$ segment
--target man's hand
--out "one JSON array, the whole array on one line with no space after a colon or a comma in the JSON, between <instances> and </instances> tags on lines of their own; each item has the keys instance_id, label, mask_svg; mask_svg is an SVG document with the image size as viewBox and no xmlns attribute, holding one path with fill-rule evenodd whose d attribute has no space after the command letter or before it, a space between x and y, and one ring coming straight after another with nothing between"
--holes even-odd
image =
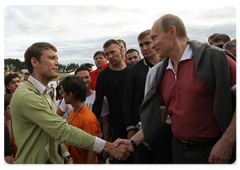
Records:
<instances>
[{"instance_id":1,"label":"man's hand","mask_svg":"<svg viewBox=\"0 0 240 170\"><path fill-rule=\"evenodd\" d=\"M235 146L236 140L236 109L231 120L231 121L228 127L219 140L213 147L211 151L209 159L209 163L221 164L225 163L229 163L229 161L232 155L234 144ZM236 91L234 91L234 96L236 96Z\"/></svg>"},{"instance_id":2,"label":"man's hand","mask_svg":"<svg viewBox=\"0 0 240 170\"><path fill-rule=\"evenodd\" d=\"M153 149L150 144L143 142L143 143L147 148L149 151L152 151Z\"/></svg>"},{"instance_id":3,"label":"man's hand","mask_svg":"<svg viewBox=\"0 0 240 170\"><path fill-rule=\"evenodd\" d=\"M134 150L133 146L130 141L131 140L123 139L118 138L118 139L114 141L115 148L116 147L117 147L121 144L126 145L127 146L127 150L130 152L133 152Z\"/></svg>"},{"instance_id":4,"label":"man's hand","mask_svg":"<svg viewBox=\"0 0 240 170\"><path fill-rule=\"evenodd\" d=\"M129 153L134 151L134 150L132 145L129 140L125 139L118 139L113 143L111 143L107 142L104 148L104 150L106 150L110 155L119 160L126 160L131 154Z\"/></svg>"},{"instance_id":5,"label":"man's hand","mask_svg":"<svg viewBox=\"0 0 240 170\"><path fill-rule=\"evenodd\" d=\"M231 159L233 149L232 145L228 145L227 143L220 139L213 147L211 152L210 155L209 159L209 163L216 164L225 164L229 163L230 157Z\"/></svg>"},{"instance_id":6,"label":"man's hand","mask_svg":"<svg viewBox=\"0 0 240 170\"><path fill-rule=\"evenodd\" d=\"M67 158L66 164L74 164L74 161L72 157L71 156L68 160Z\"/></svg>"}]
</instances>

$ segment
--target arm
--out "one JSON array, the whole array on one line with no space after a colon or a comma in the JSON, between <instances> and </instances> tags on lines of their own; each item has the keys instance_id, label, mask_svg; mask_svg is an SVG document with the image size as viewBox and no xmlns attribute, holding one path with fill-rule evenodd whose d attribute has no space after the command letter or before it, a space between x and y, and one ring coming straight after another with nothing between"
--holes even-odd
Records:
<instances>
[{"instance_id":1,"label":"arm","mask_svg":"<svg viewBox=\"0 0 240 170\"><path fill-rule=\"evenodd\" d=\"M52 110L48 106L46 101L43 96L38 96L34 95L35 101L36 102L32 102L32 97L28 95L28 97L23 97L19 102L20 109L25 109L26 111L27 112L23 112L23 117L24 116L35 124L41 128L52 137L60 143L65 143L74 146L82 148L91 150L93 147L96 138L82 130L77 128L70 125L59 116Z\"/></svg>"},{"instance_id":2,"label":"arm","mask_svg":"<svg viewBox=\"0 0 240 170\"><path fill-rule=\"evenodd\" d=\"M109 142L110 140L110 132L109 119L109 115L105 115L107 116L101 117L102 126L103 134L103 136L104 140ZM104 151L102 152L102 156L104 160L108 158L109 156L109 154Z\"/></svg>"},{"instance_id":3,"label":"arm","mask_svg":"<svg viewBox=\"0 0 240 170\"><path fill-rule=\"evenodd\" d=\"M119 160L125 160L130 156L130 152L133 152L134 150L132 145L129 140L123 139L118 139L113 143L106 142L105 147L104 145L103 151L107 152L112 156L118 159Z\"/></svg>"},{"instance_id":4,"label":"arm","mask_svg":"<svg viewBox=\"0 0 240 170\"><path fill-rule=\"evenodd\" d=\"M143 141L144 143L144 134L142 129L141 129L133 136L132 137L132 138L134 141L136 145L137 146L141 144ZM126 144L130 145L132 143L128 140L123 139L119 139L116 141L115 142L116 145L114 146L118 146L118 144L123 143L121 144ZM167 117L167 113L166 113L165 109L161 109L162 124L165 122Z\"/></svg>"},{"instance_id":5,"label":"arm","mask_svg":"<svg viewBox=\"0 0 240 170\"><path fill-rule=\"evenodd\" d=\"M72 109L72 106L70 104L66 104L64 98L63 98L59 106L57 111L55 112L60 116L62 116L66 113L64 112L68 112L67 111Z\"/></svg>"},{"instance_id":6,"label":"arm","mask_svg":"<svg viewBox=\"0 0 240 170\"><path fill-rule=\"evenodd\" d=\"M13 157L11 156L5 156L4 158L5 162L9 164L13 164Z\"/></svg>"},{"instance_id":7,"label":"arm","mask_svg":"<svg viewBox=\"0 0 240 170\"><path fill-rule=\"evenodd\" d=\"M7 125L9 132L10 138L10 142L12 145L13 141L13 136L12 125L12 121L10 111L10 106L9 104L6 108L5 115L5 121Z\"/></svg>"},{"instance_id":8,"label":"arm","mask_svg":"<svg viewBox=\"0 0 240 170\"><path fill-rule=\"evenodd\" d=\"M97 79L96 93L96 97L92 108L93 113L96 115L97 119L99 119L102 109L103 102L105 94L105 87L106 85L104 83L104 77L100 75L102 74L100 73Z\"/></svg>"},{"instance_id":9,"label":"arm","mask_svg":"<svg viewBox=\"0 0 240 170\"><path fill-rule=\"evenodd\" d=\"M124 121L126 126L126 130L128 131L127 138L130 139L136 132L136 126L135 128L136 122L134 112L134 97L133 97L135 89L136 84L134 81L134 77L133 73L134 71L131 67L127 72L127 73L124 84L123 99L124 99L122 102L122 112L124 117Z\"/></svg>"},{"instance_id":10,"label":"arm","mask_svg":"<svg viewBox=\"0 0 240 170\"><path fill-rule=\"evenodd\" d=\"M87 164L94 164L95 162L96 156L96 152L89 150L88 149L88 153L86 161Z\"/></svg>"},{"instance_id":11,"label":"arm","mask_svg":"<svg viewBox=\"0 0 240 170\"><path fill-rule=\"evenodd\" d=\"M136 144L137 146L141 144L144 140L144 135L142 129L138 131L132 138ZM162 120L161 125L163 125L166 120L167 116L167 114L165 110L166 109L161 109L161 119L162 117L161 122Z\"/></svg>"},{"instance_id":12,"label":"arm","mask_svg":"<svg viewBox=\"0 0 240 170\"><path fill-rule=\"evenodd\" d=\"M4 159L6 163L11 164L13 163L12 152L12 147L10 141L10 137L7 125L4 121Z\"/></svg>"},{"instance_id":13,"label":"arm","mask_svg":"<svg viewBox=\"0 0 240 170\"><path fill-rule=\"evenodd\" d=\"M63 116L64 114L64 112L59 108L61 107L59 107L56 113L58 114L56 115Z\"/></svg>"},{"instance_id":14,"label":"arm","mask_svg":"<svg viewBox=\"0 0 240 170\"><path fill-rule=\"evenodd\" d=\"M101 119L102 127L103 139L106 141L110 141L110 131L109 116L109 110L106 98L104 96L103 107L102 105ZM109 154L107 152L103 151L102 154L103 160L106 160L109 156Z\"/></svg>"},{"instance_id":15,"label":"arm","mask_svg":"<svg viewBox=\"0 0 240 170\"><path fill-rule=\"evenodd\" d=\"M103 134L104 140L109 141L110 141L110 131L109 116L109 109L106 98L104 96L104 99L102 109L101 116L100 120L101 119Z\"/></svg>"},{"instance_id":16,"label":"arm","mask_svg":"<svg viewBox=\"0 0 240 170\"><path fill-rule=\"evenodd\" d=\"M102 126L103 132L104 140L109 141L110 141L110 131L109 120L109 116L107 115L108 116L101 117Z\"/></svg>"},{"instance_id":17,"label":"arm","mask_svg":"<svg viewBox=\"0 0 240 170\"><path fill-rule=\"evenodd\" d=\"M219 140L213 147L209 158L209 163L228 163L231 157L233 148L236 142L236 110L235 110L231 121L228 127ZM234 91L233 94L236 98L236 91Z\"/></svg>"}]
</instances>

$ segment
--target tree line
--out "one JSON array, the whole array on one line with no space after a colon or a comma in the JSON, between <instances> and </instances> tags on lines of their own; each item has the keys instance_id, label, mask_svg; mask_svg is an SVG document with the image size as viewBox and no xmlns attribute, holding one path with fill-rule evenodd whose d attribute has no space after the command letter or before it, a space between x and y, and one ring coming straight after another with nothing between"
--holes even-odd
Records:
<instances>
[{"instance_id":1,"label":"tree line","mask_svg":"<svg viewBox=\"0 0 240 170\"><path fill-rule=\"evenodd\" d=\"M4 70L10 70L12 72L18 72L22 73L22 69L27 69L27 68L24 61L23 62L18 59L14 59L9 58L5 59L4 60ZM59 71L57 72L61 73L66 72L71 72L75 70L79 67L79 65L74 63L71 63L66 65L64 64L60 64L59 67Z\"/></svg>"}]
</instances>

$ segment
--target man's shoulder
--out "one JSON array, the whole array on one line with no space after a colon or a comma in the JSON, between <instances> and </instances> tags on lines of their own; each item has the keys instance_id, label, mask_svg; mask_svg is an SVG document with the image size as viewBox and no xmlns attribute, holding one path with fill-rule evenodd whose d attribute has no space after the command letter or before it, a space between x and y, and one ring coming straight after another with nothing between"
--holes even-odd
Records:
<instances>
[{"instance_id":1,"label":"man's shoulder","mask_svg":"<svg viewBox=\"0 0 240 170\"><path fill-rule=\"evenodd\" d=\"M100 73L99 72L97 69L95 70L90 72L92 76L93 75Z\"/></svg>"},{"instance_id":2,"label":"man's shoulder","mask_svg":"<svg viewBox=\"0 0 240 170\"><path fill-rule=\"evenodd\" d=\"M12 99L15 100L17 100L17 102L25 102L26 100L33 101L38 98L36 96L41 97L41 95L35 87L29 83L25 82L27 83L25 83L16 89L16 91L15 91Z\"/></svg>"},{"instance_id":3,"label":"man's shoulder","mask_svg":"<svg viewBox=\"0 0 240 170\"><path fill-rule=\"evenodd\" d=\"M102 70L99 74L100 75L109 73L111 70L108 65L107 67Z\"/></svg>"},{"instance_id":4,"label":"man's shoulder","mask_svg":"<svg viewBox=\"0 0 240 170\"><path fill-rule=\"evenodd\" d=\"M128 68L128 72L132 72L136 73L137 71L141 70L145 67L148 67L144 65L143 59L141 59L141 60L134 64L129 65Z\"/></svg>"}]
</instances>

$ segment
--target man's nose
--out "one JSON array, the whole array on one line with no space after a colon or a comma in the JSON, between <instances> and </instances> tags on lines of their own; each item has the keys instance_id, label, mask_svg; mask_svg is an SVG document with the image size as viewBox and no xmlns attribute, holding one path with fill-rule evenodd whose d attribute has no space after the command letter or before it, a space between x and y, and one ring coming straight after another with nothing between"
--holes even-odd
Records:
<instances>
[{"instance_id":1,"label":"man's nose","mask_svg":"<svg viewBox=\"0 0 240 170\"><path fill-rule=\"evenodd\" d=\"M154 49L155 47L155 43L153 41L151 44L151 48Z\"/></svg>"},{"instance_id":2,"label":"man's nose","mask_svg":"<svg viewBox=\"0 0 240 170\"><path fill-rule=\"evenodd\" d=\"M56 58L56 63L55 64L59 66L60 64L58 60Z\"/></svg>"}]
</instances>

